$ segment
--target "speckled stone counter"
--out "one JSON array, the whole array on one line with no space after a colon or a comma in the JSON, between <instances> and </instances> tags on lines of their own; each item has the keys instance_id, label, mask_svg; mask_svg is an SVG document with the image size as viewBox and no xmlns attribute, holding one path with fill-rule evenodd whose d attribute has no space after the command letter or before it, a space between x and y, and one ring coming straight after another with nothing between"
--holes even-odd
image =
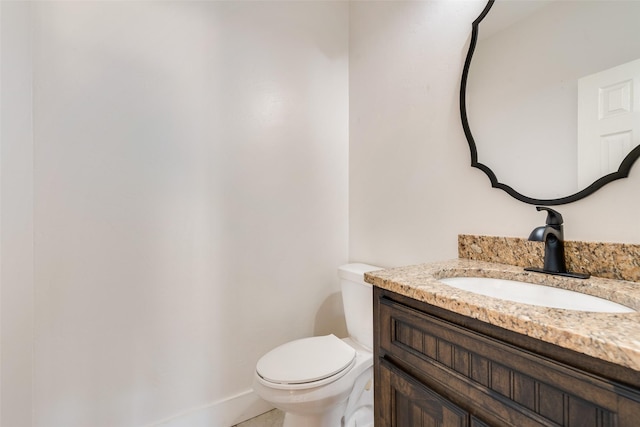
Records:
<instances>
[{"instance_id":1,"label":"speckled stone counter","mask_svg":"<svg viewBox=\"0 0 640 427\"><path fill-rule=\"evenodd\" d=\"M600 297L640 310L640 283L594 277L586 280L574 279L523 271L523 267L465 259L447 261L381 270L365 274L365 280L375 286L512 331L623 366L640 371L640 312L630 313L597 313L555 309L513 302L480 295L448 286L437 279L448 277L489 277L516 280L572 290Z\"/></svg>"}]
</instances>

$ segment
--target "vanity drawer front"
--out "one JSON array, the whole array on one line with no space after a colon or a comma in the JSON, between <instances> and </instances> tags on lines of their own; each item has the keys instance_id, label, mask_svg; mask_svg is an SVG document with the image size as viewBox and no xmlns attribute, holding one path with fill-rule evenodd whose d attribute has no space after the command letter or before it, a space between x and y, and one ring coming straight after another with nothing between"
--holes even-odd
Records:
<instances>
[{"instance_id":1,"label":"vanity drawer front","mask_svg":"<svg viewBox=\"0 0 640 427\"><path fill-rule=\"evenodd\" d=\"M465 409L465 402L472 401L479 417L493 426L583 426L587 427L636 426L640 415L640 396L637 392L534 354L385 298L380 298L378 339L381 356Z\"/></svg>"}]
</instances>

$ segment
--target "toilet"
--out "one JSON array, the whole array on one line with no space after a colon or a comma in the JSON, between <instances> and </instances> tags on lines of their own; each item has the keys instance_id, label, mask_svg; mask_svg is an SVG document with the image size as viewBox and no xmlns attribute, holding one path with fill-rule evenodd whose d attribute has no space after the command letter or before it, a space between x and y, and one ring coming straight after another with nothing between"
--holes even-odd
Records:
<instances>
[{"instance_id":1,"label":"toilet","mask_svg":"<svg viewBox=\"0 0 640 427\"><path fill-rule=\"evenodd\" d=\"M381 269L367 264L356 263L344 265L338 268L345 316L349 338L340 339L333 335L304 338L286 343L265 354L257 363L254 378L253 389L260 397L285 413L283 427L373 427L373 298L371 285L364 282L364 273Z\"/></svg>"}]
</instances>

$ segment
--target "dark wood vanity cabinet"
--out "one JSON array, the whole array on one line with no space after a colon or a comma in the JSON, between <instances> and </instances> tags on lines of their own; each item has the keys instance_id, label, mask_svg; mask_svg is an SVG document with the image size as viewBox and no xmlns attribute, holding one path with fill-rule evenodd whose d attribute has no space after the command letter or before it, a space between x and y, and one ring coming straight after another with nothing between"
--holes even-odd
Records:
<instances>
[{"instance_id":1,"label":"dark wood vanity cabinet","mask_svg":"<svg viewBox=\"0 0 640 427\"><path fill-rule=\"evenodd\" d=\"M640 373L521 335L375 287L374 291L375 389L375 427L417 427L421 426L464 427L509 426L640 427Z\"/></svg>"}]
</instances>

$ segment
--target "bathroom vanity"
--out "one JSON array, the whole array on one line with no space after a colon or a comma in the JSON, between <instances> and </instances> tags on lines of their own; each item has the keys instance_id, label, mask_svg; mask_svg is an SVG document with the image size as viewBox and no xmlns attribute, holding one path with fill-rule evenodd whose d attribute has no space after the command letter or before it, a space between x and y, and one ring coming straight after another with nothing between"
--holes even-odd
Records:
<instances>
[{"instance_id":1,"label":"bathroom vanity","mask_svg":"<svg viewBox=\"0 0 640 427\"><path fill-rule=\"evenodd\" d=\"M446 262L413 266L368 273L365 279L374 286L375 406L377 427L452 426L595 426L634 427L640 425L640 313L597 313L550 308L506 301L450 287L437 279L454 276L505 278L563 288L590 294L640 310L640 284L594 277L587 280L570 279L527 272L520 267L471 260L459 259Z\"/></svg>"}]
</instances>

